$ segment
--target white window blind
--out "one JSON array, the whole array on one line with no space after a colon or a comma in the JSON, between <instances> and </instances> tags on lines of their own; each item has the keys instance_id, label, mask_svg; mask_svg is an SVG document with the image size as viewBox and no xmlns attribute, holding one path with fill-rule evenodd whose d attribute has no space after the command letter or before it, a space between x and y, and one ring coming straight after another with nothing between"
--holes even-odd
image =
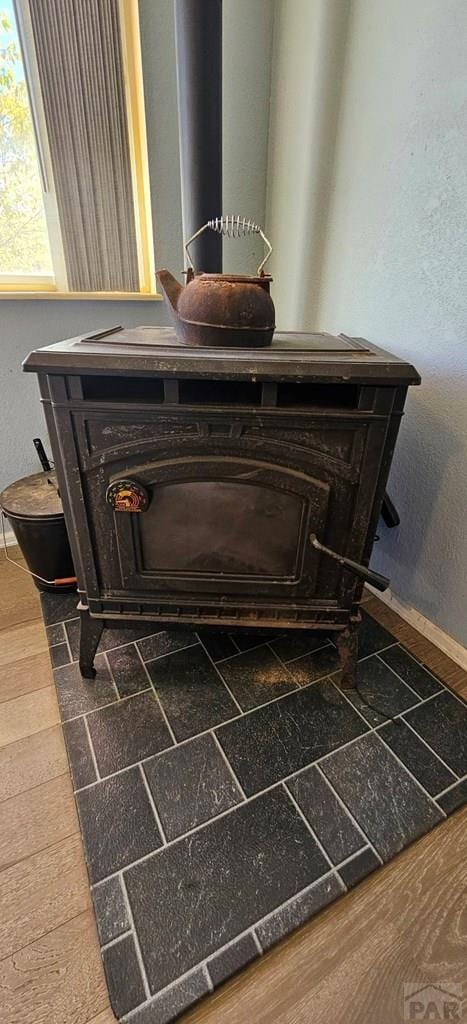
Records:
<instances>
[{"instance_id":1,"label":"white window blind","mask_svg":"<svg viewBox=\"0 0 467 1024\"><path fill-rule=\"evenodd\" d=\"M28 0L55 189L69 290L78 292L139 291L140 287L134 201L119 19L118 0Z\"/></svg>"}]
</instances>

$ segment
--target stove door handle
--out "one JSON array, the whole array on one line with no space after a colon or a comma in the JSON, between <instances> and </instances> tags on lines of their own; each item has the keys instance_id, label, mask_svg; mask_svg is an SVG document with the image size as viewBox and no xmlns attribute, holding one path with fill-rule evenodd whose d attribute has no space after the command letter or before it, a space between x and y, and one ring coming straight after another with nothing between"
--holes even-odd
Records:
<instances>
[{"instance_id":1,"label":"stove door handle","mask_svg":"<svg viewBox=\"0 0 467 1024\"><path fill-rule=\"evenodd\" d=\"M355 575L371 585L376 589L382 592L389 587L390 579L372 570L365 566L343 556L321 544L315 534L310 534L310 544L317 550L327 555L332 558Z\"/></svg>"}]
</instances>

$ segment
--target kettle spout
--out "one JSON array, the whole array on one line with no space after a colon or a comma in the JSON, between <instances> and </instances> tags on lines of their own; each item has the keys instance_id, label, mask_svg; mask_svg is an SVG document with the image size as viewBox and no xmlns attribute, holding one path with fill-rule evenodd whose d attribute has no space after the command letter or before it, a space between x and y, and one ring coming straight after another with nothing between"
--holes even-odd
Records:
<instances>
[{"instance_id":1,"label":"kettle spout","mask_svg":"<svg viewBox=\"0 0 467 1024\"><path fill-rule=\"evenodd\" d=\"M177 306L180 295L183 290L183 287L172 274L168 269L162 269L157 271L156 275L162 289L164 295L169 304L173 312L177 317Z\"/></svg>"}]
</instances>

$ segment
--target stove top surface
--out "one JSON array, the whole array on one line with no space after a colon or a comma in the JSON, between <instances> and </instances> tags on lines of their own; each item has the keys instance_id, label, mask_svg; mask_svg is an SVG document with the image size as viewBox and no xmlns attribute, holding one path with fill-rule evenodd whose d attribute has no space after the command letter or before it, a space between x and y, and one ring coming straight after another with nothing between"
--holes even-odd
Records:
<instances>
[{"instance_id":1,"label":"stove top surface","mask_svg":"<svg viewBox=\"0 0 467 1024\"><path fill-rule=\"evenodd\" d=\"M421 380L416 370L410 363L362 339L341 334L276 331L271 345L259 348L207 347L188 346L180 342L172 328L148 326L125 328L119 326L66 340L31 352L23 364L25 371L49 374L93 374L168 377L210 377L220 379L320 381L398 384L418 384Z\"/></svg>"},{"instance_id":2,"label":"stove top surface","mask_svg":"<svg viewBox=\"0 0 467 1024\"><path fill-rule=\"evenodd\" d=\"M263 349L241 349L231 346L199 347L186 345L177 338L175 331L167 327L142 326L128 329L117 327L107 331L94 333L80 338L78 343L86 345L98 341L105 344L152 348L160 347L195 351L207 351L211 353L233 353L238 356L245 352L285 353L338 352L358 351L369 352L368 344L361 339L352 338L342 334L337 336L324 332L305 332L276 331L271 344Z\"/></svg>"}]
</instances>

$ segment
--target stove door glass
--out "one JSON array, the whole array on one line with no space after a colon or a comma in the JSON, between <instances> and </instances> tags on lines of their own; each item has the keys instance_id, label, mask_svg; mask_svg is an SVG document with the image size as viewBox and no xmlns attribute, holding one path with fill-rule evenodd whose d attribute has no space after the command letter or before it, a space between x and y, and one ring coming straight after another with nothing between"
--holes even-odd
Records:
<instances>
[{"instance_id":1,"label":"stove door glass","mask_svg":"<svg viewBox=\"0 0 467 1024\"><path fill-rule=\"evenodd\" d=\"M227 454L160 461L144 467L132 467L132 473L150 492L150 505L146 512L136 514L114 513L123 585L133 590L172 591L184 592L281 596L310 596L313 592L318 560L308 541L310 530L321 531L325 522L329 492L328 485L306 473L261 461Z\"/></svg>"}]
</instances>

